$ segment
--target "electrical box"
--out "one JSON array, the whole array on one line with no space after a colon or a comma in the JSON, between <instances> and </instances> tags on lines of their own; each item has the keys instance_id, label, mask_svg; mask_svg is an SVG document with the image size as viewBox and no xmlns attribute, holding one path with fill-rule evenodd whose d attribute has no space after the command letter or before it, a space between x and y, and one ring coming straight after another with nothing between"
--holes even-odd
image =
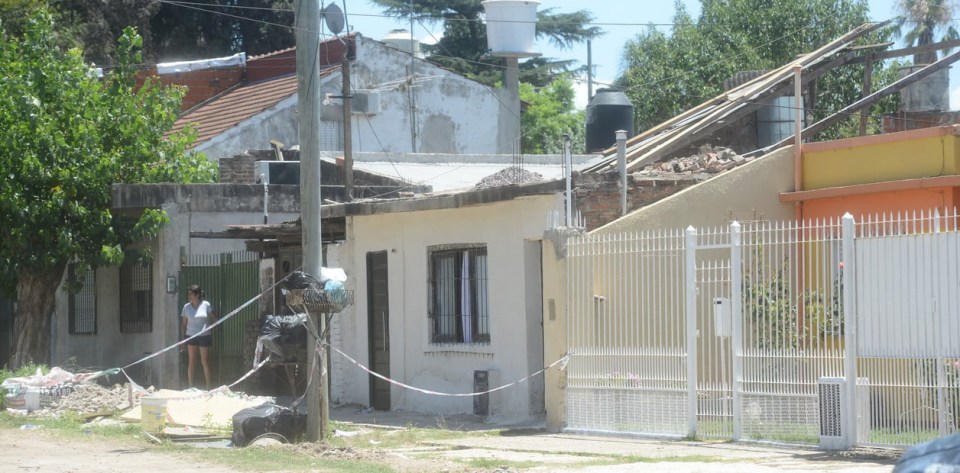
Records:
<instances>
[{"instance_id":1,"label":"electrical box","mask_svg":"<svg viewBox=\"0 0 960 473\"><path fill-rule=\"evenodd\" d=\"M716 336L721 337L730 337L732 334L732 307L730 299L717 297L713 299L713 305L714 327Z\"/></svg>"},{"instance_id":2,"label":"electrical box","mask_svg":"<svg viewBox=\"0 0 960 473\"><path fill-rule=\"evenodd\" d=\"M381 113L380 92L376 90L364 90L355 90L352 92L351 109L354 114L373 115Z\"/></svg>"}]
</instances>

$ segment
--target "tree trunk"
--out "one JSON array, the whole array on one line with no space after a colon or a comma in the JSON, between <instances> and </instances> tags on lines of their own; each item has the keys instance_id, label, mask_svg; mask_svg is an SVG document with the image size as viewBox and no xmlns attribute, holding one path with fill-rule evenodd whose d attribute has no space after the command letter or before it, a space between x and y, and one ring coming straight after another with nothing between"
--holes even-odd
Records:
<instances>
[{"instance_id":1,"label":"tree trunk","mask_svg":"<svg viewBox=\"0 0 960 473\"><path fill-rule=\"evenodd\" d=\"M40 273L22 273L18 275L17 296L17 306L14 322L14 336L16 343L11 364L13 370L31 363L48 364L50 355L49 345L51 316L55 303L55 296L63 275L65 264L60 264Z\"/></svg>"}]
</instances>

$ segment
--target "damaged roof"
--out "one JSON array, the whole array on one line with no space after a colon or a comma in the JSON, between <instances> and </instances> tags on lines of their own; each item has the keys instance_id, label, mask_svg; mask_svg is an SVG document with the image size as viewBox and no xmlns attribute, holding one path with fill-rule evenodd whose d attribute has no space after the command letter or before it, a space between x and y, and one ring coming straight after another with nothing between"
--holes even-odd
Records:
<instances>
[{"instance_id":1,"label":"damaged roof","mask_svg":"<svg viewBox=\"0 0 960 473\"><path fill-rule=\"evenodd\" d=\"M889 46L889 42L867 48L851 46L854 41L888 24L882 22L864 24L814 51L800 56L791 62L743 83L693 108L631 138L627 142L626 156L628 172L637 172L645 166L669 157L685 147L705 139L718 130L737 122L741 118L765 106L765 101L790 92L794 86L795 68L802 68L801 85L810 83L837 67L909 55L918 52L956 48L960 42L952 41L877 53L876 48ZM860 111L908 85L922 79L960 59L960 52L956 52L910 74L819 121L804 128L801 133L801 138L806 139L848 117L851 113ZM584 172L602 172L616 169L616 147L603 150L603 158L595 161L583 169ZM777 143L749 154L762 155L793 142L792 136Z\"/></svg>"}]
</instances>

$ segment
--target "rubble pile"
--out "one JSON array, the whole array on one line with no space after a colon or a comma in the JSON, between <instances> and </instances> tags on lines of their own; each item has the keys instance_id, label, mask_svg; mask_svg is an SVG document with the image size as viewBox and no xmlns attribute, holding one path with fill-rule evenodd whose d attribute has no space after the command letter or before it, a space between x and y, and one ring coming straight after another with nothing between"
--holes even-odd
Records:
<instances>
[{"instance_id":1,"label":"rubble pile","mask_svg":"<svg viewBox=\"0 0 960 473\"><path fill-rule=\"evenodd\" d=\"M528 171L516 166L510 166L498 172L481 179L475 187L481 189L509 185L522 184L540 182L544 180L542 175L538 173Z\"/></svg>"},{"instance_id":2,"label":"rubble pile","mask_svg":"<svg viewBox=\"0 0 960 473\"><path fill-rule=\"evenodd\" d=\"M83 383L74 386L72 392L61 397L57 400L52 402L49 407L34 412L38 415L58 417L69 411L81 414L109 414L115 411L130 408L127 385L118 384L108 388L94 383ZM133 398L134 404L138 403L140 395L134 392Z\"/></svg>"},{"instance_id":3,"label":"rubble pile","mask_svg":"<svg viewBox=\"0 0 960 473\"><path fill-rule=\"evenodd\" d=\"M741 156L729 148L719 147L715 148L708 145L701 148L697 154L691 156L674 158L646 166L640 173L655 176L663 174L717 174L754 160L754 158Z\"/></svg>"}]
</instances>

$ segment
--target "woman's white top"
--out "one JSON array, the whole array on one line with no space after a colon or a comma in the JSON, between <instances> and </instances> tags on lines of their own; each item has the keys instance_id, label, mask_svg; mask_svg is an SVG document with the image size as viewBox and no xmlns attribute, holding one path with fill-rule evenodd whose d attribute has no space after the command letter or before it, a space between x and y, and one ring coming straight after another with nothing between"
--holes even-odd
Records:
<instances>
[{"instance_id":1,"label":"woman's white top","mask_svg":"<svg viewBox=\"0 0 960 473\"><path fill-rule=\"evenodd\" d=\"M204 300L195 309L190 302L185 304L182 310L181 317L187 320L186 335L188 337L195 335L203 331L207 330L208 315L212 310L210 304Z\"/></svg>"}]
</instances>

